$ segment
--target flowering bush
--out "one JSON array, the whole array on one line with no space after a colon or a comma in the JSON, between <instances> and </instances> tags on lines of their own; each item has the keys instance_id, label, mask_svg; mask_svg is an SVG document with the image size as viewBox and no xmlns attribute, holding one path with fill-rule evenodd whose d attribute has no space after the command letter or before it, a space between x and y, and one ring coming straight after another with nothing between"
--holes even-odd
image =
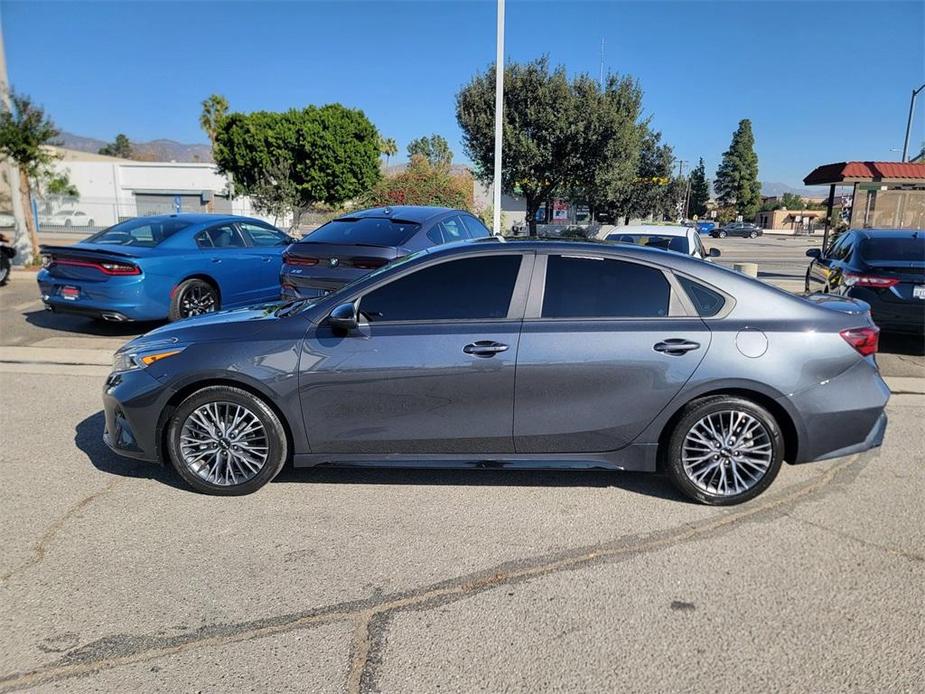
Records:
<instances>
[{"instance_id":1,"label":"flowering bush","mask_svg":"<svg viewBox=\"0 0 925 694\"><path fill-rule=\"evenodd\" d=\"M448 165L430 163L425 157L417 155L413 157L407 168L396 175L382 179L373 188L365 201L371 206L412 205L439 206L470 210L473 208L473 179L469 173L454 173Z\"/></svg>"}]
</instances>

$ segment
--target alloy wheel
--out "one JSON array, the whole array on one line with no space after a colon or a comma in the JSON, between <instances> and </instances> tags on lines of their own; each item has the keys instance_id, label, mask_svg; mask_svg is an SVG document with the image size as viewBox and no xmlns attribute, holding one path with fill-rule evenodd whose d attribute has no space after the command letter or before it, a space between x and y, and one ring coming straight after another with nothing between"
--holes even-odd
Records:
<instances>
[{"instance_id":1,"label":"alloy wheel","mask_svg":"<svg viewBox=\"0 0 925 694\"><path fill-rule=\"evenodd\" d=\"M690 429L684 439L682 449L682 462L684 471L691 482L701 490L713 495L732 496L744 493L756 486L765 476L773 460L774 451L770 433L763 423L748 413L738 410L724 410L709 414L698 420Z\"/></svg>"},{"instance_id":2,"label":"alloy wheel","mask_svg":"<svg viewBox=\"0 0 925 694\"><path fill-rule=\"evenodd\" d=\"M243 405L230 402L211 402L198 407L189 414L183 424L180 434L179 448L183 463L189 470L208 483L221 486L239 485L254 478L266 464L269 453L269 442L266 429L255 413Z\"/></svg>"},{"instance_id":3,"label":"alloy wheel","mask_svg":"<svg viewBox=\"0 0 925 694\"><path fill-rule=\"evenodd\" d=\"M180 303L180 312L182 317L189 317L211 312L216 311L216 293L212 288L204 284L194 284L187 288L182 297Z\"/></svg>"}]
</instances>

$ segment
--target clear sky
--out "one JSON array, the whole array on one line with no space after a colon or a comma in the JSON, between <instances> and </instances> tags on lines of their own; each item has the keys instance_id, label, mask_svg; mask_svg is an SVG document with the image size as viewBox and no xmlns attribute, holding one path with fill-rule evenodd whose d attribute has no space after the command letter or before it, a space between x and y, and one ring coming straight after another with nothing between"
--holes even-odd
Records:
<instances>
[{"instance_id":1,"label":"clear sky","mask_svg":"<svg viewBox=\"0 0 925 694\"><path fill-rule=\"evenodd\" d=\"M402 158L409 139L436 131L448 138L458 160L464 160L454 108L456 90L495 59L495 2L198 2L50 3L0 0L0 10L11 83L44 105L62 130L108 140L121 131L134 140L168 138L185 142L207 141L197 124L201 100L214 91L226 95L234 111L275 110L334 102L363 109L384 135L397 139ZM925 81L925 2L525 2L507 1L507 59L523 61L545 54L572 72L599 73L601 38L606 69L637 76L644 90L646 111L682 160L705 159L711 177L740 118L753 120L762 180L796 185L817 164L850 159L898 160L904 132L911 89ZM915 149L925 140L925 92L920 96L912 142Z\"/></svg>"}]
</instances>

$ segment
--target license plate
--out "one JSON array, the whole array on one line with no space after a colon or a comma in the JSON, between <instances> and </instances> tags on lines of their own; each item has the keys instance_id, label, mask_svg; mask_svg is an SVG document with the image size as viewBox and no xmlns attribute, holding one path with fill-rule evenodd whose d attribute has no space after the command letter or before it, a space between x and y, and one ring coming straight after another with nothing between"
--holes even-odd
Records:
<instances>
[{"instance_id":1,"label":"license plate","mask_svg":"<svg viewBox=\"0 0 925 694\"><path fill-rule=\"evenodd\" d=\"M60 289L59 294L66 300L74 301L79 298L80 294L80 288L73 286L65 286Z\"/></svg>"},{"instance_id":2,"label":"license plate","mask_svg":"<svg viewBox=\"0 0 925 694\"><path fill-rule=\"evenodd\" d=\"M920 285L913 287L913 297L920 299L925 299L925 285Z\"/></svg>"}]
</instances>

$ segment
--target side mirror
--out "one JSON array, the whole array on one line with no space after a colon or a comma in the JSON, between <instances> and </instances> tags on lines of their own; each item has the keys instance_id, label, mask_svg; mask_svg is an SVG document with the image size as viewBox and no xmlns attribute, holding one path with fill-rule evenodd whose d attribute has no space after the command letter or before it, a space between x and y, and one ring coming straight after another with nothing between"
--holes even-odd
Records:
<instances>
[{"instance_id":1,"label":"side mirror","mask_svg":"<svg viewBox=\"0 0 925 694\"><path fill-rule=\"evenodd\" d=\"M358 327L358 314L356 305L352 302L338 305L332 311L329 315L328 320L332 327L347 332L354 330Z\"/></svg>"},{"instance_id":2,"label":"side mirror","mask_svg":"<svg viewBox=\"0 0 925 694\"><path fill-rule=\"evenodd\" d=\"M805 255L812 258L819 258L822 256L821 249L817 248L810 248L806 250Z\"/></svg>"},{"instance_id":3,"label":"side mirror","mask_svg":"<svg viewBox=\"0 0 925 694\"><path fill-rule=\"evenodd\" d=\"M714 248L710 248L708 252L709 257L720 257L721 253L720 249Z\"/></svg>"}]
</instances>

